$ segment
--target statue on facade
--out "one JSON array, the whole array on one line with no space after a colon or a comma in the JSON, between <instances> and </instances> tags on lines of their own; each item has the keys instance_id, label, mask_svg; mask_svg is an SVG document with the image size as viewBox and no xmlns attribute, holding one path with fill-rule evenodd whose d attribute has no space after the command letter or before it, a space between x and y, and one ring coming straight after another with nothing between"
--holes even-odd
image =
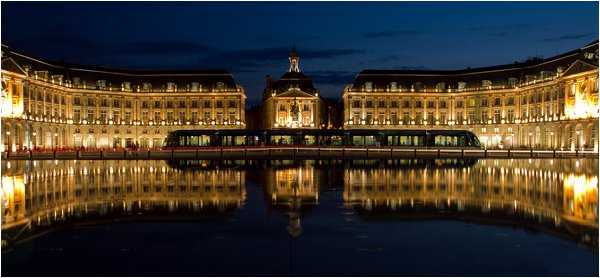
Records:
<instances>
[{"instance_id":1,"label":"statue on facade","mask_svg":"<svg viewBox=\"0 0 600 278\"><path fill-rule=\"evenodd\" d=\"M296 122L295 123L299 122L299 107L295 98L294 97L294 102L292 103L290 111L291 113L292 122Z\"/></svg>"}]
</instances>

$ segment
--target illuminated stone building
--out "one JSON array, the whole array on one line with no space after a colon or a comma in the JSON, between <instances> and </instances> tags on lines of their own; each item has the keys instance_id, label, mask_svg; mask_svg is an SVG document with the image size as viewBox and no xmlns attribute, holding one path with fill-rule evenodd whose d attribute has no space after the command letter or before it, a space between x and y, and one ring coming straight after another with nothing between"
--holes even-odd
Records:
<instances>
[{"instance_id":1,"label":"illuminated stone building","mask_svg":"<svg viewBox=\"0 0 600 278\"><path fill-rule=\"evenodd\" d=\"M344 109L344 129L467 129L478 135L483 144L489 147L519 147L552 148L569 150L580 149L598 149L598 41L577 49L548 59L533 59L526 62L490 67L448 71L422 70L363 70L352 83L346 86L342 94Z\"/></svg>"},{"instance_id":2,"label":"illuminated stone building","mask_svg":"<svg viewBox=\"0 0 600 278\"><path fill-rule=\"evenodd\" d=\"M47 62L24 55L2 46L2 97L1 101L3 150L17 150L27 148L88 147L123 147L135 145L141 147L159 147L169 131L179 129L236 129L245 128L245 91L233 78L231 74L224 71L142 71L120 70L73 66Z\"/></svg>"},{"instance_id":3,"label":"illuminated stone building","mask_svg":"<svg viewBox=\"0 0 600 278\"><path fill-rule=\"evenodd\" d=\"M317 129L321 127L325 124L323 117L323 102L319 95L319 91L314 87L312 81L309 77L302 73L299 67L299 57L294 49L289 56L289 70L280 79L275 81L269 76L267 76L266 85L263 96L262 114L263 128L271 129L274 128L300 128Z\"/></svg>"}]
</instances>

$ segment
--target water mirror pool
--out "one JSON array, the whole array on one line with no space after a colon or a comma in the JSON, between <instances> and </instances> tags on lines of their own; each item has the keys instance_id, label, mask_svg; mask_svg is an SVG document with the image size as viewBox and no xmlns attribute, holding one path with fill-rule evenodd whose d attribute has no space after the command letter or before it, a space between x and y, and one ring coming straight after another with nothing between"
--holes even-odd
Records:
<instances>
[{"instance_id":1,"label":"water mirror pool","mask_svg":"<svg viewBox=\"0 0 600 278\"><path fill-rule=\"evenodd\" d=\"M61 161L2 161L2 275L252 275L391 275L395 276L508 275L535 276L558 275L598 275L598 159L485 159L475 160L444 159L440 160L264 161L65 160Z\"/></svg>"}]
</instances>

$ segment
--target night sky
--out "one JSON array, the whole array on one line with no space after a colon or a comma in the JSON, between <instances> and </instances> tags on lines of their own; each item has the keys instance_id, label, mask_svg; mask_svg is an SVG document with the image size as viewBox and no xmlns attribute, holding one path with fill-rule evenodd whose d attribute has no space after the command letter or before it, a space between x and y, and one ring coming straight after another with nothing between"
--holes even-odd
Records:
<instances>
[{"instance_id":1,"label":"night sky","mask_svg":"<svg viewBox=\"0 0 600 278\"><path fill-rule=\"evenodd\" d=\"M310 2L214 3L206 2L152 3L134 2L76 3L72 2L24 3L1 3L1 43L28 54L52 60L61 60L72 63L122 68L179 69L227 69L246 88L249 104L260 101L267 73L278 78L287 70L289 49L295 44L300 56L300 69L310 76L325 97L339 97L343 88L360 70L369 68L390 69L454 69L510 63L533 57L548 57L577 48L598 39L598 2L463 3L439 2L326 3Z\"/></svg>"}]
</instances>

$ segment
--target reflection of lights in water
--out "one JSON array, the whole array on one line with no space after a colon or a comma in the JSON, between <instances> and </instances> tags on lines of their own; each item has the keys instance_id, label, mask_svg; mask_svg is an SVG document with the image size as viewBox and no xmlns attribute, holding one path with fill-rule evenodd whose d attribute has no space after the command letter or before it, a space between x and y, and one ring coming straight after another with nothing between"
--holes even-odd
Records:
<instances>
[{"instance_id":1,"label":"reflection of lights in water","mask_svg":"<svg viewBox=\"0 0 600 278\"><path fill-rule=\"evenodd\" d=\"M17 202L23 201L25 196L25 185L23 176L12 176L8 177L2 177L1 182L1 189L2 203L3 209L7 209L11 207L11 205Z\"/></svg>"},{"instance_id":2,"label":"reflection of lights in water","mask_svg":"<svg viewBox=\"0 0 600 278\"><path fill-rule=\"evenodd\" d=\"M566 190L572 190L575 200L585 197L585 195L593 193L598 190L598 177L587 177L583 175L579 175L569 174L564 181L564 185Z\"/></svg>"}]
</instances>

